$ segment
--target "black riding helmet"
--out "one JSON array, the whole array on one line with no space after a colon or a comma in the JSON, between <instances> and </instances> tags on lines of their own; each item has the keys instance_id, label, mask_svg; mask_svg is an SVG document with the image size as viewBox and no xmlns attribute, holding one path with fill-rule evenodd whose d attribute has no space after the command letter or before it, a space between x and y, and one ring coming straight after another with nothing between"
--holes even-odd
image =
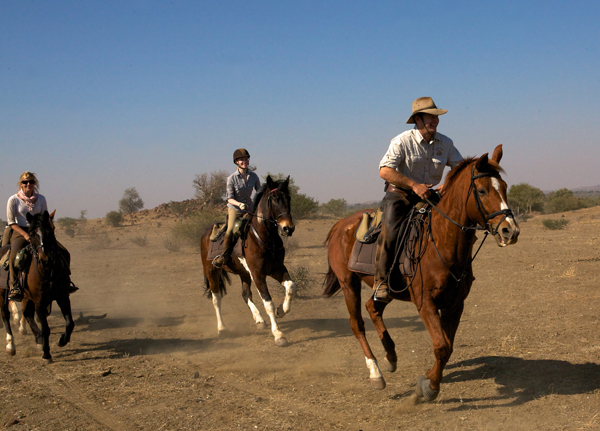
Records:
<instances>
[{"instance_id":1,"label":"black riding helmet","mask_svg":"<svg viewBox=\"0 0 600 431\"><path fill-rule=\"evenodd\" d=\"M236 150L235 151L233 155L233 161L235 165L235 163L237 159L246 157L250 157L250 156L249 152L245 149L244 148L240 148Z\"/></svg>"}]
</instances>

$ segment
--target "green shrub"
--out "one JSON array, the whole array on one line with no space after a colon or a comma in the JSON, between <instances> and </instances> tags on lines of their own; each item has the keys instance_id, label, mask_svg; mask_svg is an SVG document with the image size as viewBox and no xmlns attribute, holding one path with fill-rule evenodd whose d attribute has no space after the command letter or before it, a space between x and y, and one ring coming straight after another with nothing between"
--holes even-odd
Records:
<instances>
[{"instance_id":1,"label":"green shrub","mask_svg":"<svg viewBox=\"0 0 600 431\"><path fill-rule=\"evenodd\" d=\"M315 280L311 277L309 269L306 266L300 265L292 267L288 267L288 272L291 279L296 284L297 288L297 292L298 296L305 296L308 292L311 285L315 283Z\"/></svg>"},{"instance_id":2,"label":"green shrub","mask_svg":"<svg viewBox=\"0 0 600 431\"><path fill-rule=\"evenodd\" d=\"M569 222L569 220L562 218L560 219L544 219L541 221L544 227L545 228L549 230L560 230L567 226Z\"/></svg>"},{"instance_id":3,"label":"green shrub","mask_svg":"<svg viewBox=\"0 0 600 431\"><path fill-rule=\"evenodd\" d=\"M171 237L172 238L163 238L163 245L167 251L172 252L179 252L180 250L180 242Z\"/></svg>"},{"instance_id":4,"label":"green shrub","mask_svg":"<svg viewBox=\"0 0 600 431\"><path fill-rule=\"evenodd\" d=\"M119 211L111 211L106 214L105 219L106 224L113 227L117 227L123 222L124 216L123 218L123 213Z\"/></svg>"},{"instance_id":5,"label":"green shrub","mask_svg":"<svg viewBox=\"0 0 600 431\"><path fill-rule=\"evenodd\" d=\"M550 214L555 213L576 210L584 207L584 202L580 198L576 197L572 191L566 188L562 188L548 195L548 200L545 206L545 211Z\"/></svg>"},{"instance_id":6,"label":"green shrub","mask_svg":"<svg viewBox=\"0 0 600 431\"><path fill-rule=\"evenodd\" d=\"M347 207L347 203L345 199L332 199L326 203L321 205L321 212L324 214L328 214L333 215L337 217L341 217L345 214Z\"/></svg>"}]
</instances>

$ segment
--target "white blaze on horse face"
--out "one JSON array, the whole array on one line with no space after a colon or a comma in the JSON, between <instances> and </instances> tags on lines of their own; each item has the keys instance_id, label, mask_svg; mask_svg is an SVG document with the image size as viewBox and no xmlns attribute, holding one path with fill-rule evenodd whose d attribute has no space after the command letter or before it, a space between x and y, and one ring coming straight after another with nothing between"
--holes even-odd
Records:
<instances>
[{"instance_id":1,"label":"white blaze on horse face","mask_svg":"<svg viewBox=\"0 0 600 431\"><path fill-rule=\"evenodd\" d=\"M369 368L370 372L370 379L378 379L383 377L383 376L379 368L375 359L370 359L365 357L367 366Z\"/></svg>"},{"instance_id":2,"label":"white blaze on horse face","mask_svg":"<svg viewBox=\"0 0 600 431\"><path fill-rule=\"evenodd\" d=\"M501 210L505 210L510 208L504 199L504 198L501 192L499 179L493 177L492 176L491 181L493 188L497 191L499 196L501 200ZM506 219L510 225L512 229L516 229L517 227L515 222L512 216L508 216Z\"/></svg>"}]
</instances>

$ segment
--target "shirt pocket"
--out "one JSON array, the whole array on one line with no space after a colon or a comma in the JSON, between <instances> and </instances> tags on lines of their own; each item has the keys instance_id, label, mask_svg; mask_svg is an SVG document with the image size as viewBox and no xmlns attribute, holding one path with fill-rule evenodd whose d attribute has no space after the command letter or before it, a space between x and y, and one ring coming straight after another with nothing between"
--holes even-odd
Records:
<instances>
[{"instance_id":1,"label":"shirt pocket","mask_svg":"<svg viewBox=\"0 0 600 431\"><path fill-rule=\"evenodd\" d=\"M431 173L431 175L435 181L440 182L442 178L444 169L447 163L447 157L444 155L433 156L432 160L433 170Z\"/></svg>"}]
</instances>

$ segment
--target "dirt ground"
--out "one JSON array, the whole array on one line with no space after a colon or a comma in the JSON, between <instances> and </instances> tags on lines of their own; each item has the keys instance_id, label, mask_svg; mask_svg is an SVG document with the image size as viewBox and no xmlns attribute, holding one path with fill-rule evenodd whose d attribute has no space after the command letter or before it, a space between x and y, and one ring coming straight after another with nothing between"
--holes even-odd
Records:
<instances>
[{"instance_id":1,"label":"dirt ground","mask_svg":"<svg viewBox=\"0 0 600 431\"><path fill-rule=\"evenodd\" d=\"M292 239L293 252L286 258L289 267L312 280L293 303L291 313L281 320L281 328L291 344L285 348L276 347L269 329L256 329L250 312L242 300L239 279L234 278L223 301L224 320L231 335L218 338L213 305L205 296L199 254L189 249L168 253L163 243L173 222L150 211L131 225L113 229L101 226L101 220L89 220L87 232L71 238L59 231L58 238L71 250L73 278L81 289L71 297L77 320L71 343L61 349L55 345L65 324L56 306L50 320L53 364L45 366L31 336L16 333L17 355L0 355L0 427L18 430L387 430L577 430L600 429L600 290L597 283L600 266L600 207L565 213L569 225L563 230L543 230L540 216L521 224L522 233L517 245L501 249L488 239L474 264L475 281L458 331L455 352L448 365L438 400L428 404L414 404L412 395L418 377L433 364L430 338L411 303L394 302L386 310L386 322L399 352L398 370L393 375L384 371L388 387L380 392L371 388L362 351L351 332L343 297L323 298L321 282L327 269L326 250L321 245L335 219L301 220ZM376 355L383 358L383 350L370 320L367 334ZM268 285L277 303L283 300L283 288L273 281ZM147 246L134 244L145 236ZM106 231L108 237L88 233Z\"/></svg>"}]
</instances>

